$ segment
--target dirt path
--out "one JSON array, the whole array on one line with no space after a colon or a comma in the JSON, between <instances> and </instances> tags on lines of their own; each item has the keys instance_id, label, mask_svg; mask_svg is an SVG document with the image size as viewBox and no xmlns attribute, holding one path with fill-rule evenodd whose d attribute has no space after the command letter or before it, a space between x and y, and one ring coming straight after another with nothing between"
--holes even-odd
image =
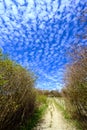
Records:
<instances>
[{"instance_id":1,"label":"dirt path","mask_svg":"<svg viewBox=\"0 0 87 130\"><path fill-rule=\"evenodd\" d=\"M33 129L35 130L76 130L73 125L72 125L69 123L64 119L62 114L61 113L56 107L53 100L51 98L50 104L49 102L49 106L46 113L41 122L41 123L38 124L36 128Z\"/></svg>"}]
</instances>

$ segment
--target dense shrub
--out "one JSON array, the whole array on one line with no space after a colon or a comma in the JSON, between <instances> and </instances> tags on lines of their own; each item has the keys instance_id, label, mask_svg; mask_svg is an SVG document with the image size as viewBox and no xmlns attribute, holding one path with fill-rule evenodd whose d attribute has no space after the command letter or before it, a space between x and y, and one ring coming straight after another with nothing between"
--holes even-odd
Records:
<instances>
[{"instance_id":1,"label":"dense shrub","mask_svg":"<svg viewBox=\"0 0 87 130\"><path fill-rule=\"evenodd\" d=\"M66 87L62 90L63 92L63 94L66 100L67 108L69 111L72 117L79 120L80 121L82 126L85 129L83 130L87 129L87 47L82 47L78 48L78 50L74 50L74 53L72 53L72 60L73 62L69 65L67 66L67 70L65 76L65 81Z\"/></svg>"},{"instance_id":2,"label":"dense shrub","mask_svg":"<svg viewBox=\"0 0 87 130\"><path fill-rule=\"evenodd\" d=\"M41 105L46 105L47 103L47 95L45 95L44 90L37 89L37 102L36 102L38 107L43 106Z\"/></svg>"},{"instance_id":3,"label":"dense shrub","mask_svg":"<svg viewBox=\"0 0 87 130\"><path fill-rule=\"evenodd\" d=\"M36 93L34 89L34 79L31 73L30 73L25 69L19 65L15 64L15 63L8 59L3 59L3 55L0 50L0 130L13 130L18 128L19 130L19 126L23 124L33 113L35 108L36 102Z\"/></svg>"},{"instance_id":4,"label":"dense shrub","mask_svg":"<svg viewBox=\"0 0 87 130\"><path fill-rule=\"evenodd\" d=\"M72 47L72 52L70 53L69 54L71 60L71 64L67 65L67 68L65 76L65 83L66 87L62 90L64 96L66 100L67 108L68 109L70 113L72 118L79 120L82 126L82 129L86 130L87 128L87 23L87 4L85 1L84 3L84 8L79 8L79 12L77 9L77 19L79 23L79 24L82 28L82 32L80 29L76 35L75 43L76 41L76 43L74 47Z\"/></svg>"}]
</instances>

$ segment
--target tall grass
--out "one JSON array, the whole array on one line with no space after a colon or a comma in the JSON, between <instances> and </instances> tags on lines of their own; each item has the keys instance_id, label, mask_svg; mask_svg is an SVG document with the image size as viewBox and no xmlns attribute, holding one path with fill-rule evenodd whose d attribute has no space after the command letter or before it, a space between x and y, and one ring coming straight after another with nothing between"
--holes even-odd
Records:
<instances>
[{"instance_id":1,"label":"tall grass","mask_svg":"<svg viewBox=\"0 0 87 130\"><path fill-rule=\"evenodd\" d=\"M21 127L21 130L33 130L31 129L36 128L36 126L39 122L44 114L47 108L48 104L47 100L47 96L44 95L43 92L42 92L39 90L37 90L37 92L36 96L37 94L36 99L37 99L36 102L36 106L37 106L32 117L29 119L28 120L25 125Z\"/></svg>"}]
</instances>

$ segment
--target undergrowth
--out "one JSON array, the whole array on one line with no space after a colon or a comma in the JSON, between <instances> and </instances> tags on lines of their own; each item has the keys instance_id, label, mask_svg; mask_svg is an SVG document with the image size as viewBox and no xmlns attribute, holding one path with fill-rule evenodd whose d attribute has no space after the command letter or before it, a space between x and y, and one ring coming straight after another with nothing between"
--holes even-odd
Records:
<instances>
[{"instance_id":1,"label":"undergrowth","mask_svg":"<svg viewBox=\"0 0 87 130\"><path fill-rule=\"evenodd\" d=\"M32 117L29 119L25 125L21 127L21 130L32 130L35 126L36 128L36 126L39 122L44 114L46 110L48 105L46 104L48 104L47 101L47 97L43 95L38 95L37 102L39 105L40 103L39 108L38 106L34 113Z\"/></svg>"},{"instance_id":2,"label":"undergrowth","mask_svg":"<svg viewBox=\"0 0 87 130\"><path fill-rule=\"evenodd\" d=\"M77 130L83 130L79 122L75 119L73 120L71 116L68 112L64 107L65 106L61 105L54 99L55 106L62 112L62 114L66 120L69 120L67 121L73 123L74 126L76 126Z\"/></svg>"}]
</instances>

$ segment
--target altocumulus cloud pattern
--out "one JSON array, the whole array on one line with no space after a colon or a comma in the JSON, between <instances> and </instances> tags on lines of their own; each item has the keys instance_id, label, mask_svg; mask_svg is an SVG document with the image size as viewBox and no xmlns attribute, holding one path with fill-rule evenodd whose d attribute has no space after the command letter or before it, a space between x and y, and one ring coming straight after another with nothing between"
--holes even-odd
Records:
<instances>
[{"instance_id":1,"label":"altocumulus cloud pattern","mask_svg":"<svg viewBox=\"0 0 87 130\"><path fill-rule=\"evenodd\" d=\"M65 64L69 62L67 56L66 57L66 52L72 48L72 46L75 42L76 38L75 36L77 33L82 31L83 26L79 21L77 18L80 14L82 9L84 9L86 5L86 1L80 0L0 0L0 48L2 48L4 52L8 53L11 57L11 59L15 60L16 61L25 67L35 72L38 77L37 84L36 86L40 88L51 89L55 88L59 88L60 89L63 85L63 76L65 69ZM80 43L86 45L85 41Z\"/></svg>"}]
</instances>

